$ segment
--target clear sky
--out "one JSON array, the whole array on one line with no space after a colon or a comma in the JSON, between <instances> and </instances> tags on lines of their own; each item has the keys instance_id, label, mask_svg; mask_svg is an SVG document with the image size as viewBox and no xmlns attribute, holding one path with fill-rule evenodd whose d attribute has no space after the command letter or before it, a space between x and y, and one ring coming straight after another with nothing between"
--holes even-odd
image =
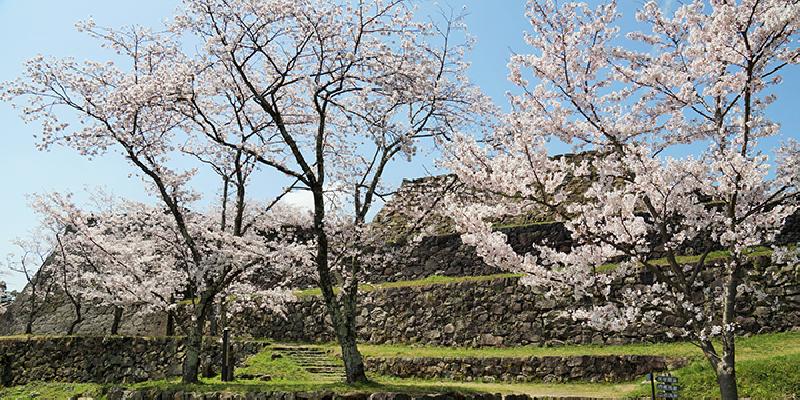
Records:
<instances>
[{"instance_id":1,"label":"clear sky","mask_svg":"<svg viewBox=\"0 0 800 400\"><path fill-rule=\"evenodd\" d=\"M8 103L0 103L0 223L0 258L14 249L10 241L35 227L38 221L27 205L27 194L54 191L82 192L84 188L106 187L115 194L138 199L146 199L140 180L128 176L134 170L118 155L109 155L91 161L68 149L55 149L46 153L35 150L33 136L38 126L24 124ZM92 16L99 25L117 27L132 24L156 26L171 15L179 4L178 0L148 0L126 1L94 0L0 0L0 81L12 80L21 74L23 61L38 54L53 56L70 56L79 59L104 59L109 55L97 46L97 42L74 30L74 23ZM459 10L466 5L468 29L478 42L470 57L472 64L470 75L474 82L499 102L504 102L504 93L511 88L506 79L506 65L511 51L522 52L526 50L521 34L530 27L524 15L525 0L441 0L439 5ZM796 69L792 73L784 74L785 82L779 93L780 100L770 113L772 117L783 124L783 137L799 137L800 121L797 110L800 76ZM418 177L436 169L429 159L394 170L387 178L396 185L403 177ZM621 11L628 17L632 16L633 7L643 2L638 0L621 0ZM280 188L265 181L255 195L269 196ZM19 289L22 283L19 277L0 276L0 280L7 280L11 289ZM422 0L422 12L435 11L434 3ZM673 7L673 0L660 0L666 10Z\"/></svg>"}]
</instances>

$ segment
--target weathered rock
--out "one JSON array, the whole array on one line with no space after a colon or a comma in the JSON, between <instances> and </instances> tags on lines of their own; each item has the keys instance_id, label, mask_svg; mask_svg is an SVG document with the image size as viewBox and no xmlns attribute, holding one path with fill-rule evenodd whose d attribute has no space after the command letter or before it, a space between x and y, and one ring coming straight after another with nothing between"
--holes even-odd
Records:
<instances>
[{"instance_id":1,"label":"weathered rock","mask_svg":"<svg viewBox=\"0 0 800 400\"><path fill-rule=\"evenodd\" d=\"M173 337L151 338L114 336L116 337L53 337L5 338L0 341L0 353L4 357L3 375L8 377L9 381L2 383L8 386L43 380L52 381L109 383L130 383L162 379L180 374L184 348L183 339ZM233 341L233 360L238 363L247 356L257 353L265 346L262 342ZM221 355L220 345L214 341L210 341L205 344L201 360L220 365ZM113 392L123 396L119 390Z\"/></svg>"},{"instance_id":2,"label":"weathered rock","mask_svg":"<svg viewBox=\"0 0 800 400\"><path fill-rule=\"evenodd\" d=\"M656 356L626 355L625 356L511 357L452 357L438 358L426 357L380 358L370 357L365 360L368 371L378 374L403 378L438 379L449 379L459 381L468 381L481 380L485 382L529 382L533 381L558 382L568 381L613 382L629 381L640 378L649 372L678 368L686 365L689 360L682 358L667 358ZM390 400L377 398L369 400Z\"/></svg>"}]
</instances>

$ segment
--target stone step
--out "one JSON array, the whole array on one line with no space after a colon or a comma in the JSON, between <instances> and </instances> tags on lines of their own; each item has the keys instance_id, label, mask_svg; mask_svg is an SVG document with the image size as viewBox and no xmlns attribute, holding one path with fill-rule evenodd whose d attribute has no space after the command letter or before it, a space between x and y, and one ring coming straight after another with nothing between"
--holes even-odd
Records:
<instances>
[{"instance_id":1,"label":"stone step","mask_svg":"<svg viewBox=\"0 0 800 400\"><path fill-rule=\"evenodd\" d=\"M310 364L305 364L300 363L296 364L304 368L327 368L336 369L343 368L343 365L337 364L326 364L322 363Z\"/></svg>"},{"instance_id":2,"label":"stone step","mask_svg":"<svg viewBox=\"0 0 800 400\"><path fill-rule=\"evenodd\" d=\"M286 353L281 353L296 359L304 360L307 359L311 360L330 357L330 355L326 354L322 354L311 356L302 356L294 355Z\"/></svg>"},{"instance_id":3,"label":"stone step","mask_svg":"<svg viewBox=\"0 0 800 400\"><path fill-rule=\"evenodd\" d=\"M306 370L313 373L324 372L338 372L342 371L338 368L326 367L305 367Z\"/></svg>"},{"instance_id":4,"label":"stone step","mask_svg":"<svg viewBox=\"0 0 800 400\"><path fill-rule=\"evenodd\" d=\"M315 347L290 346L289 346L271 346L271 349L278 351L297 352L325 352L325 350L321 348Z\"/></svg>"}]
</instances>

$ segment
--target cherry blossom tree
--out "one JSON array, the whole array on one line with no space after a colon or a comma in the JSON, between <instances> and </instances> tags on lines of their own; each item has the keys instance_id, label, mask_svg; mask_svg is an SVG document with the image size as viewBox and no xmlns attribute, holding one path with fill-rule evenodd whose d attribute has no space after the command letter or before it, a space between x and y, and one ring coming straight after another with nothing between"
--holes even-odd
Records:
<instances>
[{"instance_id":1,"label":"cherry blossom tree","mask_svg":"<svg viewBox=\"0 0 800 400\"><path fill-rule=\"evenodd\" d=\"M690 1L667 16L653 0L644 4L636 16L646 30L621 37L615 1L590 8L586 3L558 3L552 0L529 0L528 7L532 31L524 37L533 51L511 57L509 78L520 90L509 97L512 109L501 128L480 142L463 134L456 137L444 161L467 185L492 197L489 204L450 201L447 214L457 222L466 243L473 244L488 263L527 274L523 281L543 289L548 294L573 298L576 304L593 304L573 310L572 317L601 329L623 329L633 323L663 324L663 328L700 346L715 372L723 399L737 399L735 367L736 305L743 295L759 291L748 275L762 273L748 255L758 245L772 245L786 217L798 209L798 143L786 142L770 158L758 144L778 134L781 127L767 118L766 108L776 100L772 89L781 82L780 73L800 60L797 31L800 18L800 3L792 0ZM548 214L563 222L575 242L569 252L561 252L539 244L523 254L514 252L503 234L492 230L491 221L508 214ZM623 291L612 283L632 269L642 268L657 277L655 283ZM557 139L587 153L577 157L548 157L546 143ZM698 260L688 263L678 260L687 248L695 249ZM620 262L617 270L601 274L599 266ZM715 250L726 250L727 256L719 260L708 256ZM667 266L652 261L662 257Z\"/></svg>"},{"instance_id":2,"label":"cherry blossom tree","mask_svg":"<svg viewBox=\"0 0 800 400\"><path fill-rule=\"evenodd\" d=\"M18 238L13 242L18 252L7 255L6 261L3 266L4 272L19 275L25 278L26 284L16 301L24 303L19 308L26 318L25 323L24 334L33 334L33 324L43 308L54 293L57 284L55 274L42 270L47 266L50 246L46 236L42 236L43 229L31 233L28 238Z\"/></svg>"},{"instance_id":3,"label":"cherry blossom tree","mask_svg":"<svg viewBox=\"0 0 800 400\"><path fill-rule=\"evenodd\" d=\"M384 189L381 179L394 158L413 156L421 139L442 137L465 125L490 108L480 92L466 82L463 55L467 45L454 43L455 32L461 30L460 18L453 18L440 25L416 20L410 2L399 0L374 0L353 2L301 1L189 0L184 14L178 16L172 30L200 39L205 49L193 61L206 66L197 72L180 108L210 140L233 149L243 148L262 167L286 176L288 188L310 191L314 204L315 265L318 283L343 354L347 383L366 381L362 358L356 346L356 303L361 269L371 261L362 258L375 239L365 225L371 208ZM235 121L256 134L244 146L218 125L220 120L230 120L237 110L245 117ZM333 289L337 283L343 286L338 295Z\"/></svg>"},{"instance_id":4,"label":"cherry blossom tree","mask_svg":"<svg viewBox=\"0 0 800 400\"><path fill-rule=\"evenodd\" d=\"M307 248L291 241L292 229L284 229L281 224L303 220L294 210L274 209L275 201L264 207L253 220L244 221L248 205L245 199L245 186L254 166L250 156L236 150L251 133L249 124L228 124L242 115L237 108L225 115L205 104L192 108L184 106L199 65L182 54L173 34L155 32L137 27L120 30L97 28L91 20L78 26L118 54L121 62L77 62L71 59L50 60L40 56L28 61L25 77L7 85L5 97L26 99L28 104L22 109L23 119L41 122L40 149L47 149L54 145L70 147L91 158L113 151L121 153L159 201L160 207L129 203L123 205L123 213L105 213L105 221L81 214L74 205L53 196L56 205L48 210L48 215L62 224L77 230L63 246L61 265L70 265L81 271L80 279L92 278L85 268L102 266L107 270L98 278L106 283L98 286L117 296L123 293L115 288L143 278L142 271L155 271L158 279L142 281L159 286L159 279L170 279L187 294L191 313L191 327L186 329L187 343L183 372L183 382L196 382L200 351L205 325L215 301L255 268L263 272L266 265L276 271L286 267L306 269ZM222 210L214 212L197 211L197 204L203 195L190 184L201 167L210 165L223 179ZM229 142L224 147L213 141L202 141L207 136L197 133L197 119L207 115L217 117L205 121L204 127L226 131ZM151 257L135 260L130 241L136 239L150 250L138 248ZM135 297L165 297L160 288L145 286ZM228 185L232 181L237 192L233 207L228 207ZM67 115L78 115L77 127L64 122ZM264 302L283 300L285 296L259 296ZM190 165L187 156L198 161ZM265 240L264 233L270 233L271 240ZM234 224L227 222L233 216Z\"/></svg>"}]
</instances>

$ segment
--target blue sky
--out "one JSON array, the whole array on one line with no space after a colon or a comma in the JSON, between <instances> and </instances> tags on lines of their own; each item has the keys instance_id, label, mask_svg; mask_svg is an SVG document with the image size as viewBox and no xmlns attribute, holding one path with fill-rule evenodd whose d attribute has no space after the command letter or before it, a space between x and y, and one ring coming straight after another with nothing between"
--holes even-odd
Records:
<instances>
[{"instance_id":1,"label":"blue sky","mask_svg":"<svg viewBox=\"0 0 800 400\"><path fill-rule=\"evenodd\" d=\"M133 170L119 155L111 154L91 161L68 149L56 148L49 152L40 152L35 149L33 136L38 126L24 124L8 103L0 103L0 186L3 190L0 196L0 258L14 249L10 241L34 228L38 221L28 206L26 196L31 193L54 191L82 192L84 188L105 187L115 194L138 199L146 199L140 179L128 177ZM71 56L77 59L106 59L109 55L97 46L97 42L74 30L74 23L92 16L99 25L116 27L133 24L156 26L171 15L180 2L175 0L108 1L98 0L0 0L0 77L0 81L12 80L21 74L23 61L37 54L53 56ZM521 35L529 26L524 14L525 0L441 0L439 4L459 10L466 5L468 30L477 40L477 45L469 57L472 63L470 74L473 81L499 102L504 102L504 93L511 88L506 79L506 65L511 51L524 52L526 48ZM780 99L769 115L783 124L783 137L798 137L800 121L795 110L800 89L800 74L795 71L785 75L785 82L779 93ZM399 183L402 178L420 176L435 169L431 160L424 160L395 169L388 177L391 183ZM278 189L265 180L254 193L265 198ZM629 18L633 7L641 1L622 0L621 11ZM22 283L18 277L0 275L0 280L7 280L11 288L19 288ZM423 2L422 11L435 10L432 2ZM662 0L664 9L672 8L673 0Z\"/></svg>"}]
</instances>

